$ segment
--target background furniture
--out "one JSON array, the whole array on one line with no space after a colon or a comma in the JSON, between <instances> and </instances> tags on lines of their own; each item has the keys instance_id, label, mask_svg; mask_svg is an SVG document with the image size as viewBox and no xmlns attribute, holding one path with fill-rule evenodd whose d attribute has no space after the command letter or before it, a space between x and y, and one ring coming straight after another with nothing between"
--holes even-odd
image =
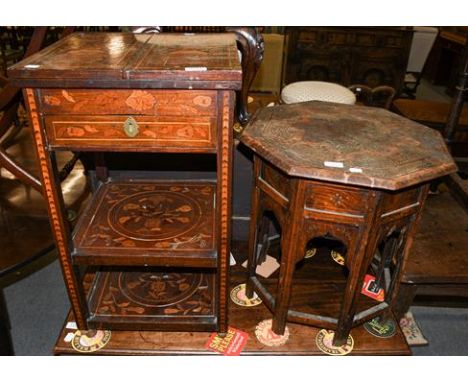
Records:
<instances>
[{"instance_id":1,"label":"background furniture","mask_svg":"<svg viewBox=\"0 0 468 382\"><path fill-rule=\"evenodd\" d=\"M438 133L381 109L320 102L306 102L266 108L260 111L244 130L240 140L254 151L254 181L249 246L248 277L246 294L250 298L255 290L270 310L274 310L272 330L282 336L287 321L301 323L336 330L332 344L339 346L345 343L351 328L380 315L388 318L395 303L404 263L412 242L428 188L427 181L453 172L456 168ZM305 297L303 291L299 292L301 304L294 306L293 278L296 264L304 258L306 246L313 240L319 239L340 241L345 246L344 257L346 287L338 293L329 293L330 300L317 305L311 296ZM280 227L281 237L280 273L276 291L266 288L254 272L267 244L270 220L267 213L272 214ZM385 291L384 301L375 301L361 294L365 274L374 274L376 284ZM393 144L389 148L388 141L391 136ZM314 292L327 293L322 289Z\"/></svg>"},{"instance_id":2,"label":"background furniture","mask_svg":"<svg viewBox=\"0 0 468 382\"><path fill-rule=\"evenodd\" d=\"M432 50L428 58L427 65L424 76L432 85L446 86L446 93L452 97L455 93L455 88L458 82L457 76L460 71L463 64L463 53L464 47L467 43L468 39L468 26L444 26L439 28L440 32L435 42Z\"/></svg>"},{"instance_id":3,"label":"background furniture","mask_svg":"<svg viewBox=\"0 0 468 382\"><path fill-rule=\"evenodd\" d=\"M438 34L438 29L434 27L423 27L415 26L414 30L406 72L404 82L403 94L414 100L416 94L417 88L424 73L428 57Z\"/></svg>"},{"instance_id":4,"label":"background furniture","mask_svg":"<svg viewBox=\"0 0 468 382\"><path fill-rule=\"evenodd\" d=\"M372 88L382 85L392 86L398 94L402 89L411 45L412 33L411 28L334 27L287 27L285 32L287 40L287 52L283 80L283 85L298 81L316 80L339 83L346 86L353 84L363 84Z\"/></svg>"},{"instance_id":5,"label":"background furniture","mask_svg":"<svg viewBox=\"0 0 468 382\"><path fill-rule=\"evenodd\" d=\"M449 297L468 297L468 260L467 256L468 238L466 233L468 228L468 184L457 174L452 174L442 179L448 189L443 189L443 193L434 204L439 203L439 209L434 209L433 215L428 220L423 227L418 245L409 258L407 269L402 280L402 286L395 312L397 316L402 316L410 307L416 295L440 296ZM453 155L455 147L454 140L463 122L463 107L468 88L468 42L464 48L462 65L458 74L458 82L455 95L452 101L443 133L447 144ZM441 240L435 245L430 239L436 232L441 235ZM454 239L447 239L448 230L455 231ZM447 199L450 203L442 203ZM462 169L466 171L466 166Z\"/></svg>"},{"instance_id":6,"label":"background furniture","mask_svg":"<svg viewBox=\"0 0 468 382\"><path fill-rule=\"evenodd\" d=\"M346 104L355 104L356 100L356 97L352 91L341 85L333 83L320 81L299 81L287 85L282 89L281 96L281 101L286 104L310 101L317 101L332 102Z\"/></svg>"},{"instance_id":7,"label":"background furniture","mask_svg":"<svg viewBox=\"0 0 468 382\"><path fill-rule=\"evenodd\" d=\"M264 92L268 92L278 96L281 90L281 86L282 68L284 56L284 35L280 34L273 33L269 34L262 34L264 41L264 51L262 63L259 67L258 70L250 87L250 91Z\"/></svg>"},{"instance_id":8,"label":"background furniture","mask_svg":"<svg viewBox=\"0 0 468 382\"><path fill-rule=\"evenodd\" d=\"M141 35L114 33L81 33L72 35L9 69L9 75L16 85L24 87L41 168L41 176L45 187L50 216L62 268L75 319L80 329L92 328L227 331L227 275L230 239L230 195L232 163L232 125L235 90L240 90L242 74L237 54L235 34L221 34L184 36L168 34ZM191 162L197 158L196 154L210 154L217 172L216 180L165 182L132 179L124 180L106 179L78 221L76 233L72 236L64 220L63 200L57 181L57 169L54 162L55 152L62 149L95 152L113 151L136 152L192 153ZM96 272L92 294L86 297L80 265Z\"/></svg>"},{"instance_id":9,"label":"background furniture","mask_svg":"<svg viewBox=\"0 0 468 382\"><path fill-rule=\"evenodd\" d=\"M13 350L9 333L10 324L2 289L5 285L16 281L14 274L24 270L32 263L51 251L54 245L43 197L43 190L38 178L38 166L31 148L33 144L31 135L25 127L25 122L21 115L21 90L11 85L7 78L1 77L3 87L0 93L0 100L2 116L0 120L0 243L2 249L0 257L0 354L5 355L13 355ZM64 198L68 211L76 215L87 194L87 183L80 166L75 166L77 158L69 153L61 153L58 158L64 190ZM47 27L36 27L29 36L26 52L26 56L33 54L46 42ZM8 31L12 33L17 31L13 28ZM73 220L71 215L67 216Z\"/></svg>"}]
</instances>

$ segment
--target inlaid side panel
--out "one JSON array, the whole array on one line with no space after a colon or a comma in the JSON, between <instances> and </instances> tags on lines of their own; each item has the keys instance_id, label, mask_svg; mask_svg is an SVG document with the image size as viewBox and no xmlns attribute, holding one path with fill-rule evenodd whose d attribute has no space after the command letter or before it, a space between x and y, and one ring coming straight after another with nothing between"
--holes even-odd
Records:
<instances>
[{"instance_id":1,"label":"inlaid side panel","mask_svg":"<svg viewBox=\"0 0 468 382\"><path fill-rule=\"evenodd\" d=\"M60 184L56 182L57 178L50 158L45 149L45 138L40 123L35 94L32 89L25 89L25 97L35 140L37 154L40 166L40 171L43 188L43 193L47 203L49 217L53 232L64 278L75 318L79 328L82 329L87 329L86 315L87 317L85 298L79 285L79 281L74 271L72 266L69 248L69 233L67 227L63 224L66 220L63 213L63 200L61 193Z\"/></svg>"},{"instance_id":2,"label":"inlaid side panel","mask_svg":"<svg viewBox=\"0 0 468 382\"><path fill-rule=\"evenodd\" d=\"M336 215L342 214L347 215L354 215L362 218L367 209L366 201L369 199L369 191L362 188L361 189L357 188L353 189L350 187L343 187L335 185L328 185L316 182L307 181L306 196L305 206L307 210L323 213L332 213Z\"/></svg>"}]
</instances>

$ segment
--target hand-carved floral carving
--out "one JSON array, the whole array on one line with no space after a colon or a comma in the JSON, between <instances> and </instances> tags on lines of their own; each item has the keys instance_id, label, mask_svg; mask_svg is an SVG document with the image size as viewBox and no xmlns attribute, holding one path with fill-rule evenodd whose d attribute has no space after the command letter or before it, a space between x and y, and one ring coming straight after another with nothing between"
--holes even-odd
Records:
<instances>
[{"instance_id":1,"label":"hand-carved floral carving","mask_svg":"<svg viewBox=\"0 0 468 382\"><path fill-rule=\"evenodd\" d=\"M150 109L155 105L156 101L154 97L148 92L140 90L134 90L126 100L126 104L133 109L139 112Z\"/></svg>"}]
</instances>

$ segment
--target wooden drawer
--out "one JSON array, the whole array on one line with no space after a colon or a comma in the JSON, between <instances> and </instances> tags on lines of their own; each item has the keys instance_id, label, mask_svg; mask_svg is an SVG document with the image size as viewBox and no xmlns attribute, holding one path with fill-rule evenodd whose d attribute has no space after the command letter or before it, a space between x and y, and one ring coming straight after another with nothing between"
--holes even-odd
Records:
<instances>
[{"instance_id":1,"label":"wooden drawer","mask_svg":"<svg viewBox=\"0 0 468 382\"><path fill-rule=\"evenodd\" d=\"M361 190L357 189L353 190L337 186L318 184L320 183L311 182L306 191L306 198L305 205L306 209L317 212L349 215L362 216L366 213L366 202L370 194L365 190Z\"/></svg>"},{"instance_id":2,"label":"wooden drawer","mask_svg":"<svg viewBox=\"0 0 468 382\"><path fill-rule=\"evenodd\" d=\"M214 151L216 147L216 118L207 116L189 117L108 115L55 115L44 117L49 147L54 148L75 148L81 150L91 150L102 149L110 151L120 151L126 149L141 151L152 149L157 149L162 152L193 151Z\"/></svg>"},{"instance_id":3,"label":"wooden drawer","mask_svg":"<svg viewBox=\"0 0 468 382\"><path fill-rule=\"evenodd\" d=\"M201 90L157 90L125 89L110 90L94 89L42 89L40 95L41 109L44 114L114 114L184 116L216 116L217 92L209 90L205 91Z\"/></svg>"}]
</instances>

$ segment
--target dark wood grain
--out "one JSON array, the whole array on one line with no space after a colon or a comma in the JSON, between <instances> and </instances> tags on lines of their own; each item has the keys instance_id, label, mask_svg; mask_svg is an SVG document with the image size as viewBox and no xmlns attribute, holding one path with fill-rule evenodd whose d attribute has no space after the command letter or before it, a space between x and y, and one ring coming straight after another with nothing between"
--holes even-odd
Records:
<instances>
[{"instance_id":1,"label":"dark wood grain","mask_svg":"<svg viewBox=\"0 0 468 382\"><path fill-rule=\"evenodd\" d=\"M466 254L468 247L468 215L447 190L442 190L440 194L429 195L426 208L423 212L421 223L412 248L403 278L403 282L416 284L433 283L468 283L468 260Z\"/></svg>"},{"instance_id":2,"label":"dark wood grain","mask_svg":"<svg viewBox=\"0 0 468 382\"><path fill-rule=\"evenodd\" d=\"M301 27L287 27L286 32L288 44L284 82L287 84L298 81L314 80L334 82L349 86L353 84L363 84L372 88L382 85L387 85L392 87L399 93L402 87L411 45L412 29L408 27L322 27L305 26Z\"/></svg>"},{"instance_id":3,"label":"dark wood grain","mask_svg":"<svg viewBox=\"0 0 468 382\"><path fill-rule=\"evenodd\" d=\"M354 106L311 101L302 103L264 108L255 115L240 137L241 141L270 162L290 175L360 186L393 190L399 189L442 176L455 171L456 167L439 133L419 124L382 109L359 106ZM326 162L335 162L342 163L343 168L327 167Z\"/></svg>"},{"instance_id":4,"label":"dark wood grain","mask_svg":"<svg viewBox=\"0 0 468 382\"><path fill-rule=\"evenodd\" d=\"M102 349L92 354L98 355L216 355L204 348L210 333L191 332L119 331L113 331L110 342ZM290 334L289 340L283 345L276 347L269 347L262 344L255 337L255 327L260 321L270 318L270 313L264 304L252 308L241 307L229 302L230 326L246 332L249 336L246 346L240 355L323 355L315 345L315 337L319 330L313 327L292 323L287 324ZM380 339L371 335L362 327L355 327L351 333L355 341L354 349L350 355L411 355L410 350L399 327L395 336L387 339ZM320 286L323 280L340 280L340 276L336 277L336 271L341 269L337 265L326 261L330 259L323 254L323 266L312 265L302 267L296 278L299 284L305 287L312 301L317 300L324 301L325 297ZM58 337L54 350L56 355L78 355L82 354L75 351L70 344L64 341L66 334L74 331L63 327ZM239 266L231 267L232 278L231 288L245 280L245 270ZM234 254L240 258L245 258L246 253L240 252L236 249ZM277 277L277 273L271 276L271 284L275 284ZM73 321L73 317L69 315L66 322Z\"/></svg>"},{"instance_id":5,"label":"dark wood grain","mask_svg":"<svg viewBox=\"0 0 468 382\"><path fill-rule=\"evenodd\" d=\"M335 330L334 345L338 346L344 344L351 329L377 316L388 318L397 302L397 295L403 271L428 190L427 181L454 171L456 167L445 146L439 133L381 109L317 102L302 103L265 108L257 112L239 139L254 151L254 185L251 215L248 274L246 293L249 298L255 291L273 313L272 331L282 336L287 321ZM325 297L338 306L331 310L319 302L311 302L309 307L297 309L294 305L294 299L301 301L304 295L294 278L297 263L303 261L309 244L321 240L339 242L345 273L344 289L323 292ZM276 289L269 289L256 273L256 268L263 260L272 221L265 226L265 220L276 220L281 239L280 269ZM377 286L385 292L382 299L371 304L362 303L361 289L366 275L373 275ZM262 176L266 173L270 180L269 184ZM284 178L289 181L277 181Z\"/></svg>"},{"instance_id":6,"label":"dark wood grain","mask_svg":"<svg viewBox=\"0 0 468 382\"><path fill-rule=\"evenodd\" d=\"M195 89L199 88L212 89L224 88L237 90L241 89L242 72L237 52L235 35L230 33L190 35L178 34L87 33L74 33L36 54L8 69L8 75L15 85L25 87L37 87L46 83L48 87L72 88L77 87L109 88L182 88Z\"/></svg>"}]
</instances>

